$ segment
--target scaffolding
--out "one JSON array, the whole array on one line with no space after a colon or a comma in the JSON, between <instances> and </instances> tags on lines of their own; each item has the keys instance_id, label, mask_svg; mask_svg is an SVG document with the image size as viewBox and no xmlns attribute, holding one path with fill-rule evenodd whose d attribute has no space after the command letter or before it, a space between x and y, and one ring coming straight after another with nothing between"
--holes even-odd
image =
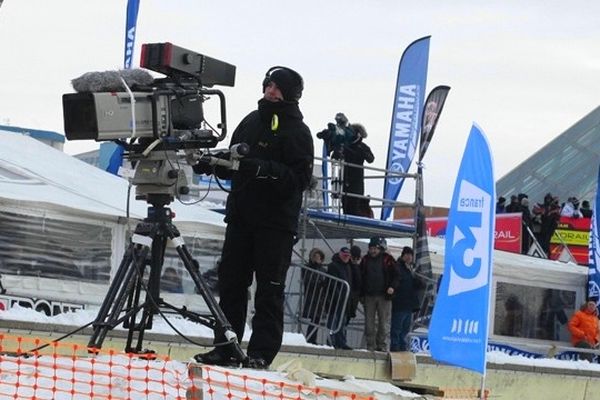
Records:
<instances>
[{"instance_id":1,"label":"scaffolding","mask_svg":"<svg viewBox=\"0 0 600 400\"><path fill-rule=\"evenodd\" d=\"M419 233L424 236L424 230L418 229L420 223L424 224L422 194L423 190L422 179L422 169L420 164L417 173L402 173L395 171L349 163L343 160L315 157L315 160L332 165L332 176L317 177L310 190L306 191L300 216L298 233L299 249L296 253L302 263L292 266L288 278L286 297L286 323L291 324L296 332L302 332L303 325L308 331L316 329L325 332L334 333L341 328L338 323L334 329L327 322L327 318L321 320L306 318L312 311L306 309L307 304L312 307L316 304L326 304L330 307L337 302L346 304L347 298L337 298L329 291L320 291L313 303L305 299L306 291L299 278L314 273L307 267L308 241L312 239L322 240L332 253L336 252L329 242L334 239L345 239L351 243L356 239L368 239L374 236L390 238L411 238L416 254L418 246L423 246ZM415 194L414 201L410 203L346 192L343 183L343 172L345 167L360 168L375 175L365 176L365 179L383 179L394 176L415 180ZM344 196L356 198L375 203L370 206L376 209L384 207L404 207L413 209L414 223L404 223L344 214L341 200ZM426 283L426 290L420 294L421 310L417 315L415 322L427 320L426 314L431 312L435 287L430 266L428 271L416 271L417 276ZM348 326L349 331L362 329L363 312L359 308L356 319ZM336 280L326 277L319 277L330 285L339 284ZM322 183L331 181L331 185Z\"/></svg>"}]
</instances>

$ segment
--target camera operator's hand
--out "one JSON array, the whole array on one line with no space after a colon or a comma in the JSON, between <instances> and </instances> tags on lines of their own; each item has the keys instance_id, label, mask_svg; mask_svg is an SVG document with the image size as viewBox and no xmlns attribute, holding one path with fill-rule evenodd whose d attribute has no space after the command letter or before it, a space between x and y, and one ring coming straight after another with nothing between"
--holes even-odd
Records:
<instances>
[{"instance_id":1,"label":"camera operator's hand","mask_svg":"<svg viewBox=\"0 0 600 400\"><path fill-rule=\"evenodd\" d=\"M192 166L194 173L198 174L199 175L206 174L204 175L209 175L213 174L214 171L213 166L206 162L200 161L198 163Z\"/></svg>"},{"instance_id":2,"label":"camera operator's hand","mask_svg":"<svg viewBox=\"0 0 600 400\"><path fill-rule=\"evenodd\" d=\"M328 129L326 129L321 131L316 134L317 138L325 140L329 137L328 136L329 132Z\"/></svg>"},{"instance_id":3,"label":"camera operator's hand","mask_svg":"<svg viewBox=\"0 0 600 400\"><path fill-rule=\"evenodd\" d=\"M270 176L271 164L269 161L252 158L241 158L238 171L242 174L250 177L263 178Z\"/></svg>"}]
</instances>

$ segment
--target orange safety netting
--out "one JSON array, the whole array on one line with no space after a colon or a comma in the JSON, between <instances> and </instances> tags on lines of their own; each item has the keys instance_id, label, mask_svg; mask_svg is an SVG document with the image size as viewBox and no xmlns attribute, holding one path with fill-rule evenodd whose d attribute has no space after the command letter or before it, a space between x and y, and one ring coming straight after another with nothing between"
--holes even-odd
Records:
<instances>
[{"instance_id":1,"label":"orange safety netting","mask_svg":"<svg viewBox=\"0 0 600 400\"><path fill-rule=\"evenodd\" d=\"M0 333L0 400L9 399L162 399L267 399L294 400L299 399L375 400L372 396L316 387L308 387L284 379L273 379L274 372L245 370L234 370L209 366L200 366L188 369L188 364L155 354L150 358L109 349L94 349L91 355L86 345L61 342L45 342L39 339L14 336ZM48 345L40 350L30 351L44 345Z\"/></svg>"}]
</instances>

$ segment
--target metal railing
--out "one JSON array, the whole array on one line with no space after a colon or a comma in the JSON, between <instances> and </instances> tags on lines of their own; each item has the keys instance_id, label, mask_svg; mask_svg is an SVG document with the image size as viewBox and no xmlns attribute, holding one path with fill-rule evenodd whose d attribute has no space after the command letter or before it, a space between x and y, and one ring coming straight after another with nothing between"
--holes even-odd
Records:
<instances>
[{"instance_id":1,"label":"metal railing","mask_svg":"<svg viewBox=\"0 0 600 400\"><path fill-rule=\"evenodd\" d=\"M336 333L342 328L346 320L347 308L350 297L350 286L345 280L332 276L323 271L319 271L303 265L292 265L288 271L285 295L285 323L292 326L296 332L305 332L306 339L315 338L320 330L325 330L329 333Z\"/></svg>"}]
</instances>

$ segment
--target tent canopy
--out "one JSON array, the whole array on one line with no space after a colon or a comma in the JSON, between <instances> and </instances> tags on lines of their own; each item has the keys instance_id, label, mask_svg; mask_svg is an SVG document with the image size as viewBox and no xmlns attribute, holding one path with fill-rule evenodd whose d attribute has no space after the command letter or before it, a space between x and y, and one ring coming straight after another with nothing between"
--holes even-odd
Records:
<instances>
[{"instance_id":1,"label":"tent canopy","mask_svg":"<svg viewBox=\"0 0 600 400\"><path fill-rule=\"evenodd\" d=\"M117 220L126 216L128 182L120 177L110 174L29 137L0 130L0 204L15 209L47 209L56 210L65 214L96 219ZM200 205L185 205L176 201L170 205L176 216L174 222L195 230L212 233L222 238L225 226L223 216ZM148 204L143 201L135 200L134 188L129 202L129 216L139 220L146 216Z\"/></svg>"}]
</instances>

